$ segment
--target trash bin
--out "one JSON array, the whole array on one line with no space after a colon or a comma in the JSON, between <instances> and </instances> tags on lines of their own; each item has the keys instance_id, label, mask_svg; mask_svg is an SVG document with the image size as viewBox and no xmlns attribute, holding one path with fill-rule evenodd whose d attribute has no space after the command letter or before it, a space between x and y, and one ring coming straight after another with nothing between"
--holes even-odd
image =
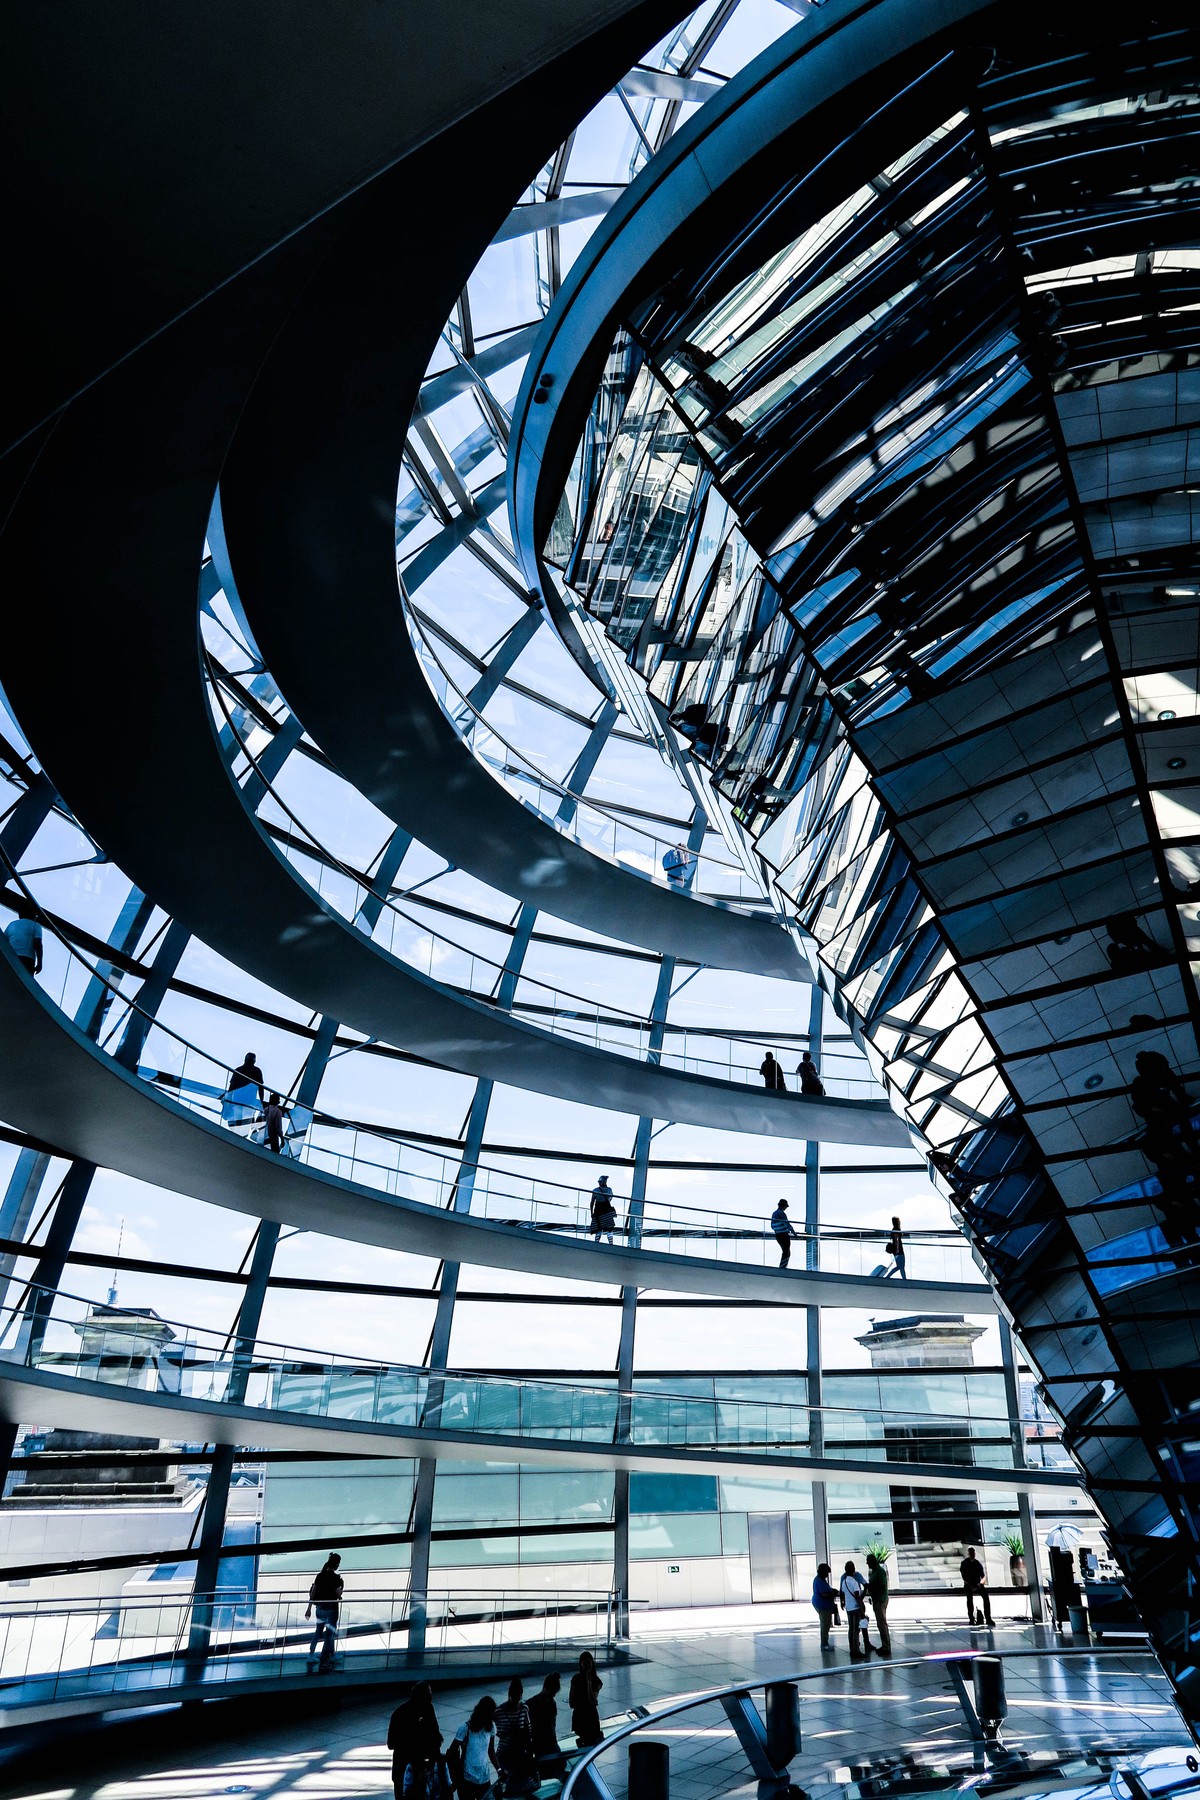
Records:
<instances>
[{"instance_id":1,"label":"trash bin","mask_svg":"<svg viewBox=\"0 0 1200 1800\"><path fill-rule=\"evenodd\" d=\"M628 1800L669 1800L669 1746L665 1743L649 1740L635 1740L629 1744L628 1761Z\"/></svg>"},{"instance_id":2,"label":"trash bin","mask_svg":"<svg viewBox=\"0 0 1200 1800\"><path fill-rule=\"evenodd\" d=\"M1006 1697L1003 1664L998 1656L981 1656L973 1659L971 1666L976 1710L986 1737L992 1738L996 1736L1008 1710Z\"/></svg>"},{"instance_id":3,"label":"trash bin","mask_svg":"<svg viewBox=\"0 0 1200 1800\"><path fill-rule=\"evenodd\" d=\"M1072 1634L1085 1637L1090 1636L1089 1625L1089 1618L1086 1606L1082 1604L1074 1605L1069 1606L1069 1623Z\"/></svg>"},{"instance_id":4,"label":"trash bin","mask_svg":"<svg viewBox=\"0 0 1200 1800\"><path fill-rule=\"evenodd\" d=\"M770 1762L775 1769L783 1771L801 1749L801 1739L798 1687L795 1683L779 1682L766 1685L765 1696L767 1751Z\"/></svg>"}]
</instances>

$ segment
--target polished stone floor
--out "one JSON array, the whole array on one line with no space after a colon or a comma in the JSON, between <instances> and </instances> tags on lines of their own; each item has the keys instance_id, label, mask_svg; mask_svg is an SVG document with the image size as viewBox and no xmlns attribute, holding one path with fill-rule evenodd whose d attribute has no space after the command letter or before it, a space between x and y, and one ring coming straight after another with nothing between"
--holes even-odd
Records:
<instances>
[{"instance_id":1,"label":"polished stone floor","mask_svg":"<svg viewBox=\"0 0 1200 1800\"><path fill-rule=\"evenodd\" d=\"M894 1631L894 1660L850 1667L843 1645L823 1656L810 1608L791 1605L709 1613L656 1613L635 1621L634 1651L643 1659L605 1671L600 1713L610 1727L628 1721L631 1711L720 1686L832 1669L828 1680L801 1683L804 1766L792 1770L811 1790L838 1780L854 1766L913 1747L924 1760L969 1750L971 1737L943 1660L900 1666L905 1658L943 1658L965 1650L1072 1650L1072 1641L1014 1621L987 1633L951 1623L905 1624ZM214 1719L171 1736L147 1732L148 1753L138 1754L137 1727L127 1721L118 1740L93 1737L82 1769L78 1753L59 1762L52 1749L0 1791L34 1800L213 1800L238 1793L252 1800L362 1800L391 1794L390 1759L383 1743L394 1696L311 1708L303 1717L248 1726L244 1711L233 1725ZM1009 1713L1005 1738L1034 1752L1100 1742L1149 1745L1186 1742L1164 1678L1143 1650L1128 1648L1008 1662ZM722 1711L713 1705L651 1731L672 1747L672 1800L754 1791L744 1758ZM483 1690L478 1684L438 1691L436 1705L447 1741ZM616 1746L600 1763L605 1779L618 1797L624 1793L624 1748ZM570 1744L566 1715L565 1670L559 1733ZM503 1698L499 1682L487 1688Z\"/></svg>"}]
</instances>

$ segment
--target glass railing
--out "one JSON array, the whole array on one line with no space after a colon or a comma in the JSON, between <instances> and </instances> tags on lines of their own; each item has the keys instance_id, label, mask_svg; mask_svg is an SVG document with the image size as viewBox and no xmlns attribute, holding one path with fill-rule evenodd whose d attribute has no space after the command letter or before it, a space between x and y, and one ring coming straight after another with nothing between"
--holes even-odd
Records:
<instances>
[{"instance_id":1,"label":"glass railing","mask_svg":"<svg viewBox=\"0 0 1200 1800\"><path fill-rule=\"evenodd\" d=\"M43 1702L60 1691L90 1694L172 1686L201 1674L205 1685L305 1672L315 1623L306 1617L306 1583L287 1588L224 1586L211 1593L193 1596L190 1580L175 1577L161 1594L107 1600L5 1600L0 1608L0 1703L7 1707ZM612 1636L615 1599L611 1591L431 1590L422 1602L425 1631L424 1660L451 1662L466 1651L473 1662L517 1646L552 1657L561 1643L601 1645ZM402 1662L408 1651L412 1598L407 1584L393 1588L358 1587L351 1572L340 1605L334 1667L354 1673ZM195 1617L204 1617L208 1647L199 1657L188 1643Z\"/></svg>"},{"instance_id":2,"label":"glass railing","mask_svg":"<svg viewBox=\"0 0 1200 1800\"><path fill-rule=\"evenodd\" d=\"M387 1195L443 1210L456 1203L469 1185L472 1215L519 1228L580 1237L591 1236L591 1189L463 1160L402 1136L295 1105L285 1098L284 1156L309 1168ZM39 907L19 877L14 877L43 926L44 962L38 986L64 1014L74 1015L88 990L98 984L106 1005L98 1049L117 1049L128 1026L144 1033L135 1073L160 1092L246 1141L265 1142L261 1106L237 1101L238 1077L229 1065L146 1014L120 986L121 974L84 956L55 920ZM728 1208L709 1208L673 1201L645 1200L639 1218L628 1197L614 1192L615 1240L666 1253L710 1257L764 1268L779 1265L780 1249L767 1219ZM797 1230L790 1268L867 1277L895 1269L885 1247L891 1231L841 1228L809 1234ZM974 1284L980 1278L965 1239L954 1231L914 1231L905 1234L908 1279Z\"/></svg>"},{"instance_id":3,"label":"glass railing","mask_svg":"<svg viewBox=\"0 0 1200 1800\"><path fill-rule=\"evenodd\" d=\"M429 1432L580 1445L756 1450L765 1459L808 1454L817 1432L827 1455L865 1458L881 1463L962 1464L964 1482L976 1470L1014 1469L1014 1428L1006 1417L924 1411L810 1406L807 1402L745 1395L717 1376L703 1381L709 1391L667 1391L655 1383L620 1392L614 1383L564 1379L542 1380L463 1371L442 1372L266 1342L238 1343L232 1334L155 1317L150 1328L136 1309L107 1309L79 1296L29 1285L13 1304L0 1309L0 1363L14 1367L146 1394L317 1420L353 1422L405 1432ZM1016 1437L1022 1439L1026 1421L1016 1422Z\"/></svg>"},{"instance_id":4,"label":"glass railing","mask_svg":"<svg viewBox=\"0 0 1200 1800\"><path fill-rule=\"evenodd\" d=\"M378 895L368 877L336 859L280 796L239 733L222 687L223 670L209 657L208 666L213 703L239 748L229 767L239 784L252 779L262 792L255 809L259 825L305 883L348 922L364 930L363 919L371 918L370 939L404 966L469 999L543 1031L642 1063L648 1062L745 1086L762 1087L760 1065L768 1045L723 1032L656 1027L645 1017L519 973L514 975L500 962L469 949L437 931L394 897ZM843 1072L832 1057L823 1064L821 1078L830 1098L884 1102L884 1090L867 1074ZM805 1103L808 1096L791 1091L799 1081L787 1070L788 1091L776 1094L777 1103Z\"/></svg>"},{"instance_id":5,"label":"glass railing","mask_svg":"<svg viewBox=\"0 0 1200 1800\"><path fill-rule=\"evenodd\" d=\"M680 831L654 830L645 824L575 793L543 771L484 718L446 669L415 608L407 602L404 613L430 687L469 750L511 793L546 822L590 851L606 856L638 875L670 887L661 859L680 842ZM699 897L721 899L770 911L771 903L761 884L734 858L703 851L691 853L687 891Z\"/></svg>"},{"instance_id":6,"label":"glass railing","mask_svg":"<svg viewBox=\"0 0 1200 1800\"><path fill-rule=\"evenodd\" d=\"M566 1780L562 1800L627 1800L631 1767L647 1754L636 1746L655 1743L659 1787L640 1790L665 1793L679 1785L710 1800L739 1793L803 1793L817 1800L878 1800L923 1793L1019 1793L1027 1797L1104 1796L1109 1800L1156 1800L1200 1790L1193 1747L1158 1661L1145 1649L1061 1648L1028 1650L950 1649L939 1654L784 1674L768 1686L731 1685L606 1719L604 1743L584 1752Z\"/></svg>"}]
</instances>

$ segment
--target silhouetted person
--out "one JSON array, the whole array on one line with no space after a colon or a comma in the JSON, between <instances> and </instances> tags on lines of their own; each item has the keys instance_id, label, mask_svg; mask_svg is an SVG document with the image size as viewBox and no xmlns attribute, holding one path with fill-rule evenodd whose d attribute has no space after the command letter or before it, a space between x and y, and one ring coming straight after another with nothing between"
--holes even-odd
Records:
<instances>
[{"instance_id":1,"label":"silhouetted person","mask_svg":"<svg viewBox=\"0 0 1200 1800\"><path fill-rule=\"evenodd\" d=\"M341 1557L336 1553L331 1553L311 1584L305 1618L311 1617L315 1610L316 1621L308 1653L310 1664L320 1644L321 1648L319 1672L325 1672L332 1668L344 1581L339 1572Z\"/></svg>"},{"instance_id":2,"label":"silhouetted person","mask_svg":"<svg viewBox=\"0 0 1200 1800\"><path fill-rule=\"evenodd\" d=\"M40 973L43 965L43 938L42 927L35 907L27 896L19 894L16 900L16 916L5 928L5 935L16 958L32 977Z\"/></svg>"},{"instance_id":3,"label":"silhouetted person","mask_svg":"<svg viewBox=\"0 0 1200 1800\"><path fill-rule=\"evenodd\" d=\"M780 1268L786 1268L790 1262L792 1241L797 1237L788 1215L788 1201L781 1198L771 1216L770 1225L781 1251Z\"/></svg>"},{"instance_id":4,"label":"silhouetted person","mask_svg":"<svg viewBox=\"0 0 1200 1800\"><path fill-rule=\"evenodd\" d=\"M432 1690L428 1681L414 1685L407 1699L396 1708L389 1723L386 1746L392 1751L392 1775L395 1800L431 1800L435 1800L437 1783L430 1780L440 1761L442 1738L434 1708Z\"/></svg>"},{"instance_id":5,"label":"silhouetted person","mask_svg":"<svg viewBox=\"0 0 1200 1800\"><path fill-rule=\"evenodd\" d=\"M812 1605L817 1612L820 1623L820 1645L823 1650L830 1649L830 1628L837 1623L838 1593L830 1583L831 1566L827 1563L820 1563L817 1569L812 1592Z\"/></svg>"},{"instance_id":6,"label":"silhouetted person","mask_svg":"<svg viewBox=\"0 0 1200 1800\"><path fill-rule=\"evenodd\" d=\"M963 1581L969 1624L973 1626L976 1622L975 1612L976 1602L980 1605L981 1619L990 1629L993 1624L989 1595L986 1584L986 1571L973 1546L969 1546L960 1567L960 1574Z\"/></svg>"},{"instance_id":7,"label":"silhouetted person","mask_svg":"<svg viewBox=\"0 0 1200 1800\"><path fill-rule=\"evenodd\" d=\"M1112 916L1105 922L1105 929L1110 937L1105 952L1114 972L1121 973L1144 969L1167 960L1166 955L1153 939L1143 930L1133 911Z\"/></svg>"},{"instance_id":8,"label":"silhouetted person","mask_svg":"<svg viewBox=\"0 0 1200 1800\"><path fill-rule=\"evenodd\" d=\"M782 1068L772 1052L768 1050L760 1067L760 1071L766 1088L773 1091L786 1091L786 1084Z\"/></svg>"},{"instance_id":9,"label":"silhouetted person","mask_svg":"<svg viewBox=\"0 0 1200 1800\"><path fill-rule=\"evenodd\" d=\"M1132 1107L1146 1123L1146 1147L1152 1156L1164 1155L1169 1161L1191 1152L1191 1106L1183 1083L1162 1054L1154 1051L1141 1051L1135 1058L1137 1073L1131 1085L1130 1096Z\"/></svg>"},{"instance_id":10,"label":"silhouetted person","mask_svg":"<svg viewBox=\"0 0 1200 1800\"><path fill-rule=\"evenodd\" d=\"M264 1110L267 1143L270 1150L277 1154L282 1152L286 1131L286 1116L278 1093L272 1092Z\"/></svg>"},{"instance_id":11,"label":"silhouetted person","mask_svg":"<svg viewBox=\"0 0 1200 1800\"><path fill-rule=\"evenodd\" d=\"M578 1669L572 1678L569 1690L572 1729L575 1733L578 1745L582 1750L603 1742L603 1733L599 1719L598 1700L603 1683L597 1672L594 1657L586 1651L580 1655Z\"/></svg>"},{"instance_id":12,"label":"silhouetted person","mask_svg":"<svg viewBox=\"0 0 1200 1800\"><path fill-rule=\"evenodd\" d=\"M538 1784L530 1716L523 1699L523 1682L515 1675L509 1682L507 1701L496 1709L494 1721L497 1739L497 1760L504 1779L505 1796L530 1794Z\"/></svg>"},{"instance_id":13,"label":"silhouetted person","mask_svg":"<svg viewBox=\"0 0 1200 1800\"><path fill-rule=\"evenodd\" d=\"M887 1240L885 1247L886 1252L893 1260L895 1269L888 1274L894 1273L902 1280L907 1280L906 1271L906 1258L900 1218L893 1215L891 1233Z\"/></svg>"},{"instance_id":14,"label":"silhouetted person","mask_svg":"<svg viewBox=\"0 0 1200 1800\"><path fill-rule=\"evenodd\" d=\"M527 1703L532 1733L534 1753L542 1779L560 1779L565 1775L566 1762L557 1737L557 1698L561 1685L558 1673L551 1673L544 1678L541 1691Z\"/></svg>"},{"instance_id":15,"label":"silhouetted person","mask_svg":"<svg viewBox=\"0 0 1200 1800\"><path fill-rule=\"evenodd\" d=\"M590 1203L590 1227L594 1240L598 1244L602 1235L607 1235L609 1245L613 1243L618 1224L613 1195L606 1175L601 1175L592 1193Z\"/></svg>"},{"instance_id":16,"label":"silhouetted person","mask_svg":"<svg viewBox=\"0 0 1200 1800\"><path fill-rule=\"evenodd\" d=\"M889 1598L889 1578L884 1563L874 1554L867 1554L867 1588L872 1610L874 1614L879 1642L876 1653L883 1657L890 1657L892 1648L887 1617Z\"/></svg>"},{"instance_id":17,"label":"silhouetted person","mask_svg":"<svg viewBox=\"0 0 1200 1800\"><path fill-rule=\"evenodd\" d=\"M247 1122L263 1108L264 1078L253 1053L248 1053L241 1064L233 1071L223 1102L223 1122L233 1125Z\"/></svg>"},{"instance_id":18,"label":"silhouetted person","mask_svg":"<svg viewBox=\"0 0 1200 1800\"><path fill-rule=\"evenodd\" d=\"M801 1093L815 1097L824 1096L826 1092L810 1052L804 1051L797 1069Z\"/></svg>"}]
</instances>

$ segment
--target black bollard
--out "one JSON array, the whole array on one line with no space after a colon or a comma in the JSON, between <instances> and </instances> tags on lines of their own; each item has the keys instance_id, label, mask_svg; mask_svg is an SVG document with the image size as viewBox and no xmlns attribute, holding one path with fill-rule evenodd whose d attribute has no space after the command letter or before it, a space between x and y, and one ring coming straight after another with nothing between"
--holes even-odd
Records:
<instances>
[{"instance_id":1,"label":"black bollard","mask_svg":"<svg viewBox=\"0 0 1200 1800\"><path fill-rule=\"evenodd\" d=\"M651 1740L635 1740L630 1743L628 1757L628 1800L669 1800L669 1748L667 1744Z\"/></svg>"},{"instance_id":2,"label":"black bollard","mask_svg":"<svg viewBox=\"0 0 1200 1800\"><path fill-rule=\"evenodd\" d=\"M998 1656L981 1656L972 1659L972 1671L976 1710L986 1737L991 1738L996 1736L1007 1712L1003 1664Z\"/></svg>"},{"instance_id":3,"label":"black bollard","mask_svg":"<svg viewBox=\"0 0 1200 1800\"><path fill-rule=\"evenodd\" d=\"M784 1770L801 1749L801 1731L798 1687L795 1683L777 1682L766 1685L765 1698L767 1753L772 1766L779 1771Z\"/></svg>"}]
</instances>

